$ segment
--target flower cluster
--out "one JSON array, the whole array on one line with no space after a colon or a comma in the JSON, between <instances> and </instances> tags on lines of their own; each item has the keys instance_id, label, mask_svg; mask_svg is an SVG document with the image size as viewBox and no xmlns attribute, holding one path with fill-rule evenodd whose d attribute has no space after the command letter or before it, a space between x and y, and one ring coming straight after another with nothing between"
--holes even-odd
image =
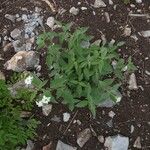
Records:
<instances>
[{"instance_id":1,"label":"flower cluster","mask_svg":"<svg viewBox=\"0 0 150 150\"><path fill-rule=\"evenodd\" d=\"M32 84L33 76L28 76L25 80L25 84L27 85L31 85Z\"/></svg>"},{"instance_id":2,"label":"flower cluster","mask_svg":"<svg viewBox=\"0 0 150 150\"><path fill-rule=\"evenodd\" d=\"M36 102L37 106L40 107L41 107L49 103L51 98L52 97L47 97L44 95L40 101Z\"/></svg>"}]
</instances>

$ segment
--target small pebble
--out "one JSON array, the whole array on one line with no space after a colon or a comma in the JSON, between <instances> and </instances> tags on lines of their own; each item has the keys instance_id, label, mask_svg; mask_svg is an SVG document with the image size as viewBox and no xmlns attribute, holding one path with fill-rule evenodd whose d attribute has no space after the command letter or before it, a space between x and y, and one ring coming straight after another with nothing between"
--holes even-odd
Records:
<instances>
[{"instance_id":1,"label":"small pebble","mask_svg":"<svg viewBox=\"0 0 150 150\"><path fill-rule=\"evenodd\" d=\"M79 11L79 9L74 7L71 7L69 11L70 13L74 15L78 15Z\"/></svg>"},{"instance_id":2,"label":"small pebble","mask_svg":"<svg viewBox=\"0 0 150 150\"><path fill-rule=\"evenodd\" d=\"M63 113L63 120L64 122L68 122L70 118L71 117L69 113Z\"/></svg>"}]
</instances>

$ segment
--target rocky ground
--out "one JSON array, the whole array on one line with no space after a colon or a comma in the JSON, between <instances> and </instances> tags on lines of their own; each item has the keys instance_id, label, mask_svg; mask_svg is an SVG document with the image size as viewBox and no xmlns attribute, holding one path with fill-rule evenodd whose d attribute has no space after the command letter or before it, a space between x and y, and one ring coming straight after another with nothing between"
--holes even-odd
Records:
<instances>
[{"instance_id":1,"label":"rocky ground","mask_svg":"<svg viewBox=\"0 0 150 150\"><path fill-rule=\"evenodd\" d=\"M55 20L67 23L68 22L73 22L76 27L81 26L89 27L88 33L95 36L95 41L100 42L113 42L124 41L126 44L120 49L118 51L125 60L130 56L131 56L138 70L130 76L129 85L124 85L121 91L122 95L122 99L120 103L114 106L109 103L103 105L106 107L99 107L97 110L97 116L94 120L88 110L84 109L80 110L80 109L71 112L64 106L60 104L47 105L47 107L42 109L35 106L33 113L41 123L37 130L38 137L33 141L28 141L26 149L43 150L102 150L108 147L112 150L129 150L139 149L150 150L150 49L150 0L131 0L130 4L125 4L120 0L51 0L1 0L0 9L0 78L6 78L7 81L15 70L21 72L21 71L34 68L36 73L42 77L47 77L45 61L45 54L43 50L37 52L36 41L37 36L44 31L50 31L57 26L55 26Z\"/></svg>"}]
</instances>

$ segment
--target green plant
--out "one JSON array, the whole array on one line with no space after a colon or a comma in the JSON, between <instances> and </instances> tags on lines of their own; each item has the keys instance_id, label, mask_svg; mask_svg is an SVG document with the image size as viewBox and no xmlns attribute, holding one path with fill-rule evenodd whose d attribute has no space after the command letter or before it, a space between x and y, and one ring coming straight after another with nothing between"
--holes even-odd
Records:
<instances>
[{"instance_id":1,"label":"green plant","mask_svg":"<svg viewBox=\"0 0 150 150\"><path fill-rule=\"evenodd\" d=\"M9 90L8 91L8 86L5 82L5 81L0 80L0 112L1 110L0 117L0 150L16 150L19 145L23 145L25 144L27 139L31 138L32 139L36 134L35 135L35 130L37 126L38 122L34 119L31 117L28 119L24 119L20 117L20 115L23 110L27 110L28 109L23 109L21 101L22 100L25 98L21 97L19 102L16 97L12 97L12 96Z\"/></svg>"},{"instance_id":2,"label":"green plant","mask_svg":"<svg viewBox=\"0 0 150 150\"><path fill-rule=\"evenodd\" d=\"M86 47L83 43L88 43L93 37L86 35L87 28L79 28L72 32L70 31L71 25L69 24L63 25L59 24L61 27L61 32L49 32L41 34L37 40L38 48L47 48L47 53L46 62L50 72L50 91L56 93L56 99L61 101L69 106L70 110L72 110L76 107L88 107L91 111L94 117L96 116L96 106L102 102L109 99L116 101L118 97L118 89L120 86L124 76L123 77L124 72L122 69L126 66L131 69L129 71L134 71L133 64L130 60L130 67L128 67L129 64L124 62L124 60L120 58L118 53L116 52L117 48L124 43L119 43L116 45L109 44L100 46L92 45ZM112 65L111 65L114 60L116 61L116 65L114 69Z\"/></svg>"}]
</instances>

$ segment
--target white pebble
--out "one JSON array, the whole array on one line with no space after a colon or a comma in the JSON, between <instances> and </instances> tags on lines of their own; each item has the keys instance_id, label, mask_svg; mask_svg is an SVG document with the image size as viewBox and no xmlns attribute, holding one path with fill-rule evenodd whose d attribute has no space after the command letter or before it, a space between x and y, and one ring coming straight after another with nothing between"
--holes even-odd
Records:
<instances>
[{"instance_id":1,"label":"white pebble","mask_svg":"<svg viewBox=\"0 0 150 150\"><path fill-rule=\"evenodd\" d=\"M71 117L69 113L63 113L63 120L64 122L68 122L70 118Z\"/></svg>"}]
</instances>

